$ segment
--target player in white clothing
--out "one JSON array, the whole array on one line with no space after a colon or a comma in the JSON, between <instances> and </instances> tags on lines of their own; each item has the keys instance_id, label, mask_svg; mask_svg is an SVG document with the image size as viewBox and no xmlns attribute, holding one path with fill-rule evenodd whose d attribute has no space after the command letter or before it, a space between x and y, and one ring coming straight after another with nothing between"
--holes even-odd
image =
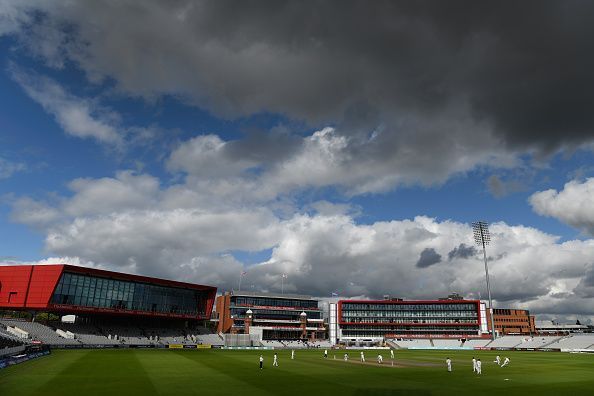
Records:
<instances>
[{"instance_id":1,"label":"player in white clothing","mask_svg":"<svg viewBox=\"0 0 594 396\"><path fill-rule=\"evenodd\" d=\"M378 364L382 364L383 362L383 357L380 353L377 358L378 362Z\"/></svg>"},{"instance_id":2,"label":"player in white clothing","mask_svg":"<svg viewBox=\"0 0 594 396\"><path fill-rule=\"evenodd\" d=\"M362 350L360 353L360 360L361 362L365 362L365 358L364 353Z\"/></svg>"},{"instance_id":3,"label":"player in white clothing","mask_svg":"<svg viewBox=\"0 0 594 396\"><path fill-rule=\"evenodd\" d=\"M293 350L291 350L291 359L293 360L295 356L295 351Z\"/></svg>"},{"instance_id":4,"label":"player in white clothing","mask_svg":"<svg viewBox=\"0 0 594 396\"><path fill-rule=\"evenodd\" d=\"M327 358L328 354L328 351L326 350L324 350L324 358Z\"/></svg>"},{"instance_id":5,"label":"player in white clothing","mask_svg":"<svg viewBox=\"0 0 594 396\"><path fill-rule=\"evenodd\" d=\"M494 362L498 365L501 365L501 359L499 355L497 355Z\"/></svg>"},{"instance_id":6,"label":"player in white clothing","mask_svg":"<svg viewBox=\"0 0 594 396\"><path fill-rule=\"evenodd\" d=\"M346 352L344 355L344 360L345 362L348 361L348 355Z\"/></svg>"},{"instance_id":7,"label":"player in white clothing","mask_svg":"<svg viewBox=\"0 0 594 396\"><path fill-rule=\"evenodd\" d=\"M260 355L259 360L259 368L262 369L263 369L263 362L264 360L262 355Z\"/></svg>"},{"instance_id":8,"label":"player in white clothing","mask_svg":"<svg viewBox=\"0 0 594 396\"><path fill-rule=\"evenodd\" d=\"M278 366L278 360L277 355L275 352L273 359L273 366L279 367Z\"/></svg>"},{"instance_id":9,"label":"player in white clothing","mask_svg":"<svg viewBox=\"0 0 594 396\"><path fill-rule=\"evenodd\" d=\"M447 356L446 361L447 371L450 372L452 372L452 363L450 358L448 357Z\"/></svg>"},{"instance_id":10,"label":"player in white clothing","mask_svg":"<svg viewBox=\"0 0 594 396\"><path fill-rule=\"evenodd\" d=\"M473 371L473 373L476 373L477 369L477 362L474 356L472 359Z\"/></svg>"},{"instance_id":11,"label":"player in white clothing","mask_svg":"<svg viewBox=\"0 0 594 396\"><path fill-rule=\"evenodd\" d=\"M392 349L390 349L390 355L391 359L394 359L394 350Z\"/></svg>"},{"instance_id":12,"label":"player in white clothing","mask_svg":"<svg viewBox=\"0 0 594 396\"><path fill-rule=\"evenodd\" d=\"M509 364L510 360L508 357L505 357L503 364L502 363L501 367L504 367Z\"/></svg>"},{"instance_id":13,"label":"player in white clothing","mask_svg":"<svg viewBox=\"0 0 594 396\"><path fill-rule=\"evenodd\" d=\"M481 373L482 375L482 364L480 359L478 359L476 363L476 373L480 375Z\"/></svg>"}]
</instances>

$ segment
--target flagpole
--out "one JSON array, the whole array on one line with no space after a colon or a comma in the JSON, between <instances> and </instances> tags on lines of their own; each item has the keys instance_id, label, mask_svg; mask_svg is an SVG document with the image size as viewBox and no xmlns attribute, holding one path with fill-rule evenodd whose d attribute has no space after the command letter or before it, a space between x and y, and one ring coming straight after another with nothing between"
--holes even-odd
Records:
<instances>
[{"instance_id":1,"label":"flagpole","mask_svg":"<svg viewBox=\"0 0 594 396\"><path fill-rule=\"evenodd\" d=\"M284 294L284 273L281 277L281 294Z\"/></svg>"},{"instance_id":2,"label":"flagpole","mask_svg":"<svg viewBox=\"0 0 594 396\"><path fill-rule=\"evenodd\" d=\"M238 291L241 291L241 281L244 274L243 272L240 272L239 283Z\"/></svg>"}]
</instances>

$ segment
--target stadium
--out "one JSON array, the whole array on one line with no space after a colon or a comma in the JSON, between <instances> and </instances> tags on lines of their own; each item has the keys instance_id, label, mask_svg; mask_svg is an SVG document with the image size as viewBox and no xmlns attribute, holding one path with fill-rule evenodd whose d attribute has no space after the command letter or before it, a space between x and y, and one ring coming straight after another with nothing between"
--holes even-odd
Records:
<instances>
[{"instance_id":1,"label":"stadium","mask_svg":"<svg viewBox=\"0 0 594 396\"><path fill-rule=\"evenodd\" d=\"M349 394L476 394L494 394L504 389L512 394L572 394L594 386L590 368L594 354L594 335L581 330L538 334L527 311L495 310L496 338L492 339L484 301L464 299L456 294L434 300L407 300L385 296L383 300L339 300L326 303L311 296L227 291L216 297L215 287L67 265L0 266L0 309L4 310L0 323L0 390L9 394L104 394L111 391L120 394L228 394L235 391L244 394L299 394L314 386L317 391L342 392ZM471 359L484 361L481 375L473 373ZM511 359L506 368L493 361L499 356ZM525 334L514 322L529 323ZM515 334L499 326L511 322ZM445 358L451 359L452 372L446 371ZM261 356L264 368L260 374L257 364ZM280 362L277 368L271 364L276 358Z\"/></svg>"},{"instance_id":2,"label":"stadium","mask_svg":"<svg viewBox=\"0 0 594 396\"><path fill-rule=\"evenodd\" d=\"M111 396L194 395L255 396L594 395L594 1L570 0L478 1L468 0L91 0L0 0L0 396Z\"/></svg>"}]
</instances>

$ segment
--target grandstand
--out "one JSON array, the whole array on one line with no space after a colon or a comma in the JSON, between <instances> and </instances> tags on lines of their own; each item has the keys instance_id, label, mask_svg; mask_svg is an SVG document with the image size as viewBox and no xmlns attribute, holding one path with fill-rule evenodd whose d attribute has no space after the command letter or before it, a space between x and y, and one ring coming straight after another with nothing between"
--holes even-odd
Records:
<instances>
[{"instance_id":1,"label":"grandstand","mask_svg":"<svg viewBox=\"0 0 594 396\"><path fill-rule=\"evenodd\" d=\"M400 299L368 300L339 300L335 310L331 305L330 312L337 317L331 317L329 322L338 324L336 330L331 327L330 331L333 335L332 340L348 345L380 344L389 338L401 340L395 343L413 346L433 346L430 340L441 338L446 339L481 338L486 324L485 316L481 314L481 303L477 300L466 300L458 298L424 301L408 301ZM451 345L447 340L443 345Z\"/></svg>"},{"instance_id":2,"label":"grandstand","mask_svg":"<svg viewBox=\"0 0 594 396\"><path fill-rule=\"evenodd\" d=\"M521 343L516 346L516 348L541 348L546 347L552 343L560 339L562 337L540 336L536 336L532 337L528 337L524 339Z\"/></svg>"},{"instance_id":3,"label":"grandstand","mask_svg":"<svg viewBox=\"0 0 594 396\"><path fill-rule=\"evenodd\" d=\"M279 295L266 293L240 292L229 292L217 297L216 305L217 323L218 333L241 334L249 334L255 336L258 341L285 341L326 339L326 328L318 300L309 296L286 294Z\"/></svg>"},{"instance_id":4,"label":"grandstand","mask_svg":"<svg viewBox=\"0 0 594 396\"><path fill-rule=\"evenodd\" d=\"M6 319L1 319L0 323L8 328L16 328L27 334L27 339L34 341L39 341L45 344L52 345L80 345L80 343L77 339L66 338L62 336L54 329L39 323L20 320Z\"/></svg>"},{"instance_id":5,"label":"grandstand","mask_svg":"<svg viewBox=\"0 0 594 396\"><path fill-rule=\"evenodd\" d=\"M491 341L490 337L489 339L469 339L465 341L461 344L462 347L471 348L479 348L484 347L491 342Z\"/></svg>"},{"instance_id":6,"label":"grandstand","mask_svg":"<svg viewBox=\"0 0 594 396\"><path fill-rule=\"evenodd\" d=\"M48 322L40 323L8 318L0 320L4 333L11 333L30 342L38 342L54 346L72 347L88 345L113 346L165 346L171 344L191 344L204 343L208 340L222 344L220 337L200 333L199 327L211 316L216 291L214 287L66 265L26 265L22 266L0 266L0 309L15 311L46 312L60 316L70 314L76 315L76 323Z\"/></svg>"},{"instance_id":7,"label":"grandstand","mask_svg":"<svg viewBox=\"0 0 594 396\"><path fill-rule=\"evenodd\" d=\"M594 351L594 334L573 334L564 337L558 338L558 340L547 345L548 348L558 348L562 350L567 349L569 350L574 349L589 349Z\"/></svg>"}]
</instances>

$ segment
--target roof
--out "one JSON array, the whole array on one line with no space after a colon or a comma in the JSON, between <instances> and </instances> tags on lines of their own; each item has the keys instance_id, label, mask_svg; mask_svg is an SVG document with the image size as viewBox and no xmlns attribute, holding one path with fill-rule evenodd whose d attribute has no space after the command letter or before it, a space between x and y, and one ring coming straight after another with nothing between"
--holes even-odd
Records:
<instances>
[{"instance_id":1,"label":"roof","mask_svg":"<svg viewBox=\"0 0 594 396\"><path fill-rule=\"evenodd\" d=\"M231 295L237 297L237 296L248 297L260 297L269 298L288 299L292 299L307 300L318 301L314 297L308 295L290 294L284 293L286 294L278 294L262 292L251 292L235 291L231 291Z\"/></svg>"}]
</instances>

